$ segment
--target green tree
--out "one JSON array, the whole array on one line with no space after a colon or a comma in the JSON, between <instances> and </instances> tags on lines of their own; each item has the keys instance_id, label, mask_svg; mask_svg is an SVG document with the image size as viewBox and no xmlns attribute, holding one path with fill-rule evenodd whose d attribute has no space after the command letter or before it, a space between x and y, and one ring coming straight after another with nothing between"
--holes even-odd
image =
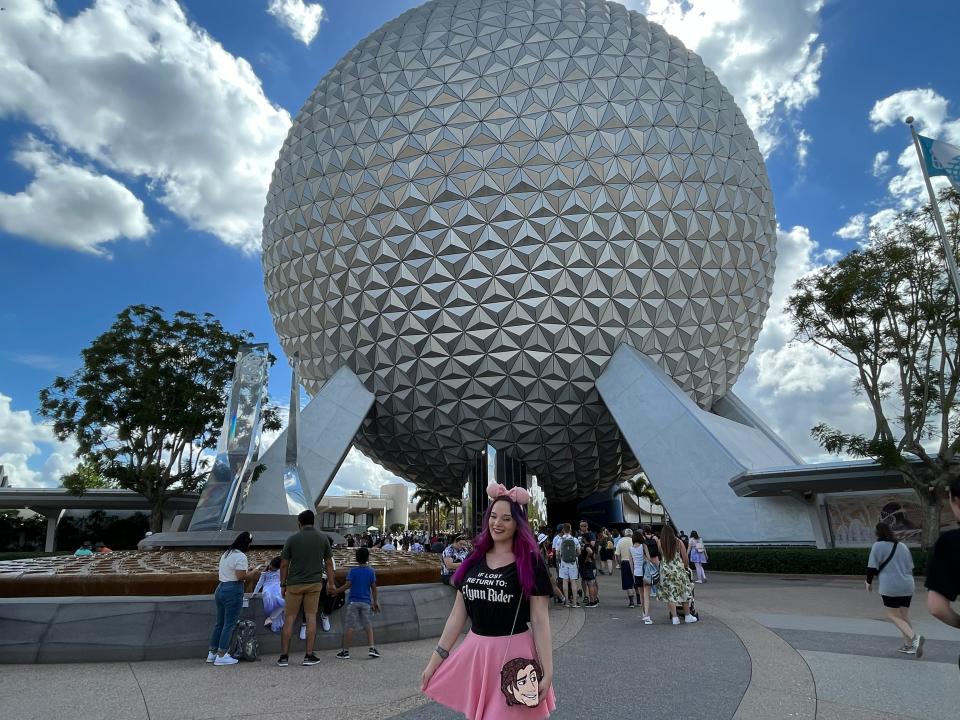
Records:
<instances>
[{"instance_id":1,"label":"green tree","mask_svg":"<svg viewBox=\"0 0 960 720\"><path fill-rule=\"evenodd\" d=\"M960 306L948 279L942 247L928 206L918 213L902 213L887 232L872 227L869 245L798 281L787 304L799 342L816 344L850 365L855 374L854 392L866 399L873 413L873 435L846 432L821 422L811 433L828 452L876 459L883 467L899 469L908 485L918 494L923 510L923 547L931 547L939 534L942 503L950 480L960 472L956 455L960 438L960 418L956 417L960 354L957 340L960 327ZM958 239L960 194L950 189L939 196L946 213L948 235L955 247Z\"/></svg>"},{"instance_id":2,"label":"green tree","mask_svg":"<svg viewBox=\"0 0 960 720\"><path fill-rule=\"evenodd\" d=\"M614 496L627 495L631 495L636 498L638 509L638 514L642 525L642 512L639 499L643 498L649 500L652 504L660 505L660 499L646 475L642 471L628 481L624 483L614 492Z\"/></svg>"},{"instance_id":3,"label":"green tree","mask_svg":"<svg viewBox=\"0 0 960 720\"><path fill-rule=\"evenodd\" d=\"M111 327L82 351L82 367L69 377L59 377L40 393L40 414L52 421L55 434L61 441L73 436L78 444L77 456L85 458L82 470L69 478L67 487L81 493L99 478L110 486L133 490L151 502L151 530L161 530L163 507L169 498L201 489L207 472L202 455L216 446L221 427L227 387L232 378L237 351L253 337L248 332L230 333L209 313L198 316L181 310L168 319L160 308L136 305L123 309ZM266 404L263 414L265 430L280 429L277 409Z\"/></svg>"},{"instance_id":4,"label":"green tree","mask_svg":"<svg viewBox=\"0 0 960 720\"><path fill-rule=\"evenodd\" d=\"M431 534L437 531L440 524L440 512L441 508L449 511L452 507L451 501L446 494L427 488L418 488L411 498L417 502L415 508L418 513L426 511L428 520L428 527Z\"/></svg>"},{"instance_id":5,"label":"green tree","mask_svg":"<svg viewBox=\"0 0 960 720\"><path fill-rule=\"evenodd\" d=\"M96 489L114 488L118 485L99 471L95 461L84 458L72 473L65 475L61 478L61 485L72 494L81 496L89 490Z\"/></svg>"}]
</instances>

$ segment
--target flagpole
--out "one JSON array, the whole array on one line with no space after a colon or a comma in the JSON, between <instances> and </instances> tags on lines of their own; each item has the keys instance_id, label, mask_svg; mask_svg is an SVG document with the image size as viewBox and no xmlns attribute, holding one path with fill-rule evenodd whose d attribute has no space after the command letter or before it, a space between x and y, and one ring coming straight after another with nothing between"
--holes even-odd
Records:
<instances>
[{"instance_id":1,"label":"flagpole","mask_svg":"<svg viewBox=\"0 0 960 720\"><path fill-rule=\"evenodd\" d=\"M953 288L958 299L960 302L960 273L957 266L954 252L947 234L928 172L924 155L919 140L918 135L913 125L914 118L910 116L905 119L910 128L913 141L929 197L933 216L939 232L943 249L945 254L945 260L951 280Z\"/></svg>"}]
</instances>

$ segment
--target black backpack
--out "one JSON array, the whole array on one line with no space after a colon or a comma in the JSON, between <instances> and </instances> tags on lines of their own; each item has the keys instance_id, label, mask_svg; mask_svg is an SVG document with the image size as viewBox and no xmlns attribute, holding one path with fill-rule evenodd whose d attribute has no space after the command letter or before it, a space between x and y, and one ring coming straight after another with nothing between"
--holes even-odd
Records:
<instances>
[{"instance_id":1,"label":"black backpack","mask_svg":"<svg viewBox=\"0 0 960 720\"><path fill-rule=\"evenodd\" d=\"M246 619L242 619L237 622L230 644L230 655L238 660L247 661L255 661L259 660L259 653L260 649L256 625L253 621Z\"/></svg>"}]
</instances>

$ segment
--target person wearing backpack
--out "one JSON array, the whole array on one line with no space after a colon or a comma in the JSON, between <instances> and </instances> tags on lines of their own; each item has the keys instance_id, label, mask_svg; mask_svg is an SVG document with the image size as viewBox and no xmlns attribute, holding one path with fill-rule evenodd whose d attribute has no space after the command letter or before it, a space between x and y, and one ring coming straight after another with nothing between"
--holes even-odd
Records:
<instances>
[{"instance_id":1,"label":"person wearing backpack","mask_svg":"<svg viewBox=\"0 0 960 720\"><path fill-rule=\"evenodd\" d=\"M572 536L570 523L565 523L563 527L563 532L558 546L559 550L559 563L558 574L564 585L564 593L568 599L566 606L580 608L580 603L576 601L575 589L579 578L578 559L581 547L578 539Z\"/></svg>"},{"instance_id":2,"label":"person wearing backpack","mask_svg":"<svg viewBox=\"0 0 960 720\"><path fill-rule=\"evenodd\" d=\"M903 636L904 642L897 652L922 657L924 638L915 632L909 620L909 609L915 587L913 572L914 565L912 556L907 547L895 538L892 528L887 523L881 522L876 525L876 533L877 541L872 546L867 564L866 589L871 593L873 580L879 577L879 591L889 620L896 626Z\"/></svg>"},{"instance_id":3,"label":"person wearing backpack","mask_svg":"<svg viewBox=\"0 0 960 720\"><path fill-rule=\"evenodd\" d=\"M239 661L229 653L244 597L244 584L246 580L256 578L261 570L260 566L249 570L247 553L252 542L252 535L248 532L241 532L231 545L220 557L218 569L219 582L214 595L217 614L217 620L211 636L206 662L219 666L234 665Z\"/></svg>"}]
</instances>

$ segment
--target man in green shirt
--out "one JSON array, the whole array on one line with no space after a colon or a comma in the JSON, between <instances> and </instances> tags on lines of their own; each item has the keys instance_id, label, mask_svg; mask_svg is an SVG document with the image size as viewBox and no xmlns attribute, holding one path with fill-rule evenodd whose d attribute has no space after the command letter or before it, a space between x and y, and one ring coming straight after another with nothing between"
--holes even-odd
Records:
<instances>
[{"instance_id":1,"label":"man in green shirt","mask_svg":"<svg viewBox=\"0 0 960 720\"><path fill-rule=\"evenodd\" d=\"M324 571L326 571L327 592L332 595L335 590L334 568L331 544L326 535L314 528L315 513L306 509L298 515L299 531L286 541L281 554L280 578L282 595L285 601L285 619L281 636L281 654L277 662L280 667L289 665L288 652L294 624L302 606L306 620L306 650L302 665L314 665L320 662L313 652L315 642L317 618Z\"/></svg>"}]
</instances>

